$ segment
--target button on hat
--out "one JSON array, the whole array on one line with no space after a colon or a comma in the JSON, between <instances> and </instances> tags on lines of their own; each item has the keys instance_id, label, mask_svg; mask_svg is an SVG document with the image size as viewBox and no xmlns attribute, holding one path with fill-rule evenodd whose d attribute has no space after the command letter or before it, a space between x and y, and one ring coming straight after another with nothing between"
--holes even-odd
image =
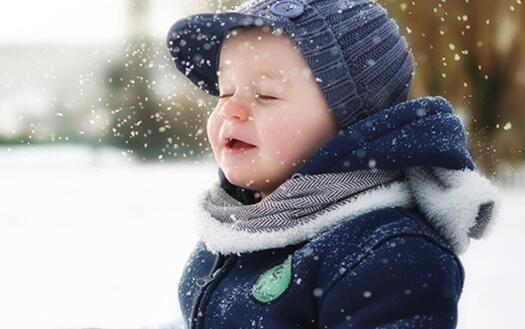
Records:
<instances>
[{"instance_id":1,"label":"button on hat","mask_svg":"<svg viewBox=\"0 0 525 329\"><path fill-rule=\"evenodd\" d=\"M294 18L299 16L303 13L304 9L304 5L296 1L281 1L273 4L270 9L272 13L273 13L278 16L281 16L290 18Z\"/></svg>"}]
</instances>

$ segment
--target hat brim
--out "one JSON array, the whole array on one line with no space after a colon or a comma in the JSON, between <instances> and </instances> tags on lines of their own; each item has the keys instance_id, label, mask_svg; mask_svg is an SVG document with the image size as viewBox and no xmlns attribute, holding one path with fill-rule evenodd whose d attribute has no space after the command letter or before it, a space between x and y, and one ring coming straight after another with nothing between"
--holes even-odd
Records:
<instances>
[{"instance_id":1,"label":"hat brim","mask_svg":"<svg viewBox=\"0 0 525 329\"><path fill-rule=\"evenodd\" d=\"M220 50L225 37L233 30L237 28L255 26L261 27L266 26L273 28L285 28L285 24L281 21L276 21L263 17L235 12L227 12L223 13L207 13L188 16L175 22L170 29L167 38L167 45L171 56L178 70L186 76L197 86L204 91L215 96L219 96L217 69L218 71Z\"/></svg>"}]
</instances>

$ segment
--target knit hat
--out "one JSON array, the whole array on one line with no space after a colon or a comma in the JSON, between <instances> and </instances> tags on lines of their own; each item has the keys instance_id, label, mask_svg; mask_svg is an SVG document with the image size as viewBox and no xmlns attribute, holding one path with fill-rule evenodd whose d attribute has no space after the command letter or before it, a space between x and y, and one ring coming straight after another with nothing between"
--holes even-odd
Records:
<instances>
[{"instance_id":1,"label":"knit hat","mask_svg":"<svg viewBox=\"0 0 525 329\"><path fill-rule=\"evenodd\" d=\"M176 67L201 89L215 96L219 95L217 71L221 46L224 39L231 30L241 27L258 26L280 30L289 35L305 58L341 129L345 130L353 123L371 114L390 107L407 99L413 76L413 55L404 37L400 35L397 23L387 15L387 11L374 0L258 0L245 3L232 12L194 14L178 20L170 29L167 39L167 45Z\"/></svg>"}]
</instances>

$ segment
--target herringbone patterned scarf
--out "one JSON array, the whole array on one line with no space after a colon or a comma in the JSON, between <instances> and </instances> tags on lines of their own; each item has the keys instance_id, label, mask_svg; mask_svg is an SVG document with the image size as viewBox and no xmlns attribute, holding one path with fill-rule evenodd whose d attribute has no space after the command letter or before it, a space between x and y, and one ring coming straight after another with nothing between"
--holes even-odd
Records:
<instances>
[{"instance_id":1,"label":"herringbone patterned scarf","mask_svg":"<svg viewBox=\"0 0 525 329\"><path fill-rule=\"evenodd\" d=\"M260 202L248 205L243 204L231 196L217 184L207 191L202 204L203 208L216 220L229 225L235 230L251 232L268 232L286 229L314 220L322 220L322 213L343 202L350 202L363 192L404 179L402 172L397 172L377 170L363 170L358 171L339 173L327 173L311 175L301 175L289 179L283 183L275 190L264 198Z\"/></svg>"}]
</instances>

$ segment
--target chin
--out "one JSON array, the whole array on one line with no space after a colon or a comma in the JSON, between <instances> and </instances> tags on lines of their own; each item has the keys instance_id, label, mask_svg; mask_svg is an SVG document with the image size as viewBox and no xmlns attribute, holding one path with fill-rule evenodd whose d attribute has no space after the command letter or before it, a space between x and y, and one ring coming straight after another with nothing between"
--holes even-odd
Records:
<instances>
[{"instance_id":1,"label":"chin","mask_svg":"<svg viewBox=\"0 0 525 329\"><path fill-rule=\"evenodd\" d=\"M229 182L235 185L249 189L256 190L256 186L259 182L258 177L256 177L245 169L242 169L228 166L227 168L222 168L225 175Z\"/></svg>"},{"instance_id":2,"label":"chin","mask_svg":"<svg viewBox=\"0 0 525 329\"><path fill-rule=\"evenodd\" d=\"M223 164L221 168L229 182L235 185L255 191L272 191L286 181L292 171L280 172L271 166L270 165L262 166L264 170L258 170L252 167L248 166L228 164ZM266 180L270 180L267 183Z\"/></svg>"}]
</instances>

